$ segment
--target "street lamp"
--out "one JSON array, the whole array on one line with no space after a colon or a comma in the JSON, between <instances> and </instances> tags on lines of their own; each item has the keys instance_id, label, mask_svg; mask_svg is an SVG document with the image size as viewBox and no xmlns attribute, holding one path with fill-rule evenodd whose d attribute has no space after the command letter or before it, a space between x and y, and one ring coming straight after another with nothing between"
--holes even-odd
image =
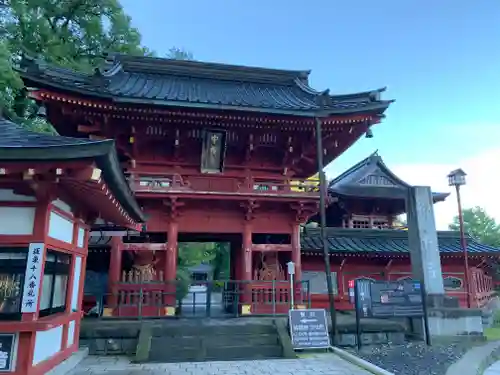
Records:
<instances>
[{"instance_id":1,"label":"street lamp","mask_svg":"<svg viewBox=\"0 0 500 375\"><path fill-rule=\"evenodd\" d=\"M335 341L338 337L337 332L336 313L332 282L330 261L329 246L326 236L325 226L326 228L326 192L327 194L326 177L324 172L323 155L324 151L322 141L322 120L317 117L315 121L316 139L317 167L320 179L319 189L320 195L320 205L319 209L320 213L320 233L323 252L324 263L329 301L330 318L331 322L333 335Z\"/></svg>"},{"instance_id":2,"label":"street lamp","mask_svg":"<svg viewBox=\"0 0 500 375\"><path fill-rule=\"evenodd\" d=\"M455 186L457 198L458 214L460 233L461 244L464 256L464 280L466 289L467 297L467 307L470 308L472 304L471 301L470 285L469 280L469 269L468 260L467 245L464 228L464 223L463 216L460 193L460 186L465 185L466 183L466 173L461 169L456 169L448 174L448 180L449 186Z\"/></svg>"}]
</instances>

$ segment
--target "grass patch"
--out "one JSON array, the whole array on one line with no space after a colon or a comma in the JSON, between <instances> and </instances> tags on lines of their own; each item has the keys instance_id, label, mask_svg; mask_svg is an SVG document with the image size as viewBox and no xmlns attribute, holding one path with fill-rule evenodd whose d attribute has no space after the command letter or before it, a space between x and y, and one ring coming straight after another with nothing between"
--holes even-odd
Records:
<instances>
[{"instance_id":1,"label":"grass patch","mask_svg":"<svg viewBox=\"0 0 500 375\"><path fill-rule=\"evenodd\" d=\"M484 328L484 334L486 337L488 341L496 341L500 340L500 327L493 327L489 328Z\"/></svg>"}]
</instances>

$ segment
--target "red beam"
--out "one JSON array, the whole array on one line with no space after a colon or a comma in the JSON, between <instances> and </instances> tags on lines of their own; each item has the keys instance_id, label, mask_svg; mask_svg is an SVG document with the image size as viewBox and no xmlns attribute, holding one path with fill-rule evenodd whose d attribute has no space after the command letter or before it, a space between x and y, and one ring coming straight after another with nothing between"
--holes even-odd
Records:
<instances>
[{"instance_id":1,"label":"red beam","mask_svg":"<svg viewBox=\"0 0 500 375\"><path fill-rule=\"evenodd\" d=\"M268 252L273 251L279 252L284 251L291 251L292 249L292 245L290 244L253 244L252 247L252 251Z\"/></svg>"},{"instance_id":2,"label":"red beam","mask_svg":"<svg viewBox=\"0 0 500 375\"><path fill-rule=\"evenodd\" d=\"M124 243L119 246L119 250L124 251L166 251L167 249L167 244L163 243Z\"/></svg>"}]
</instances>

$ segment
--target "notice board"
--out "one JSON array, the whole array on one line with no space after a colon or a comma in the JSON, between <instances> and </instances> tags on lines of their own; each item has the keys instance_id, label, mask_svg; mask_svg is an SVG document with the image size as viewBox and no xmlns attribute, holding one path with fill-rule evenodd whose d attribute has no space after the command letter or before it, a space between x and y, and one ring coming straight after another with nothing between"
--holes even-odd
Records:
<instances>
[{"instance_id":1,"label":"notice board","mask_svg":"<svg viewBox=\"0 0 500 375\"><path fill-rule=\"evenodd\" d=\"M289 320L292 343L294 349L322 349L331 347L331 344L326 315L326 311L323 309L303 309L299 310L289 310Z\"/></svg>"}]
</instances>

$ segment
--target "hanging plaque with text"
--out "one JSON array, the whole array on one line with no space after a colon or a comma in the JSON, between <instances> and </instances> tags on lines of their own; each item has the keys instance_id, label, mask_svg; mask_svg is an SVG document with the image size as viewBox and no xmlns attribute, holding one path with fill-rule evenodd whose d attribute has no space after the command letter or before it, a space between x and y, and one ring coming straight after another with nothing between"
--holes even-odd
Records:
<instances>
[{"instance_id":1,"label":"hanging plaque with text","mask_svg":"<svg viewBox=\"0 0 500 375\"><path fill-rule=\"evenodd\" d=\"M43 243L30 243L29 248L24 283L23 294L22 299L21 312L26 313L32 313L37 311L38 299L39 299L41 282L43 260L45 247Z\"/></svg>"},{"instance_id":2,"label":"hanging plaque with text","mask_svg":"<svg viewBox=\"0 0 500 375\"><path fill-rule=\"evenodd\" d=\"M289 321L293 349L320 349L332 347L331 345L326 315L326 311L323 309L305 309L301 310L289 310Z\"/></svg>"}]
</instances>

